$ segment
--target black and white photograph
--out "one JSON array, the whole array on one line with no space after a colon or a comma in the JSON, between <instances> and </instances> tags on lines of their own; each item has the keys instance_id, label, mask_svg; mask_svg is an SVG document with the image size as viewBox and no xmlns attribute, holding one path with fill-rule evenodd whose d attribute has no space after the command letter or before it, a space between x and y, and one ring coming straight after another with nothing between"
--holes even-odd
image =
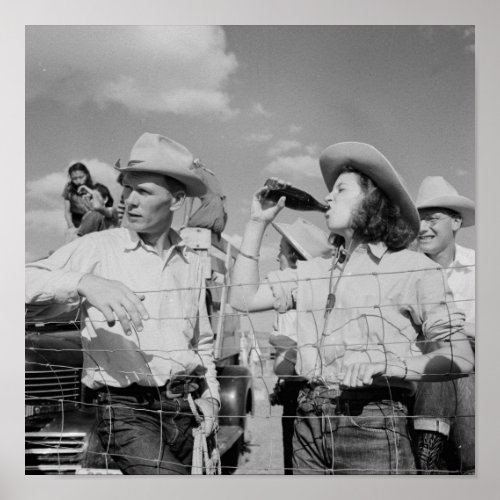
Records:
<instances>
[{"instance_id":1,"label":"black and white photograph","mask_svg":"<svg viewBox=\"0 0 500 500\"><path fill-rule=\"evenodd\" d=\"M329 16L289 13L276 21L286 2L277 1L259 25L245 1L239 16L189 11L187 15L111 15L105 8L100 16L79 4L73 16L47 14L38 9L23 14L22 39L16 60L24 76L21 146L24 154L24 221L12 206L12 218L24 233L23 275L10 281L24 286L24 381L24 430L11 448L19 456L24 436L24 463L16 467L30 488L45 481L42 498L57 498L66 490L85 497L85 489L104 485L103 496L147 484L142 496L178 492L188 480L200 495L250 498L269 486L268 495L310 496L315 487L345 495L351 486L354 498L380 484L382 489L411 495L436 488L459 499L482 479L481 499L494 494L484 480L494 466L485 455L493 444L485 442L495 410L484 411L485 357L493 349L486 315L479 315L476 294L481 295L482 312L497 292L479 292L475 263L488 254L478 213L495 213L482 194L485 180L481 112L485 110L483 69L492 64L480 51L482 19L473 15L432 15L406 15L401 22L387 11L386 19L336 15L319 0L310 5ZM174 476L169 483L148 482L150 476ZM8 360L20 377L20 360Z\"/></svg>"}]
</instances>

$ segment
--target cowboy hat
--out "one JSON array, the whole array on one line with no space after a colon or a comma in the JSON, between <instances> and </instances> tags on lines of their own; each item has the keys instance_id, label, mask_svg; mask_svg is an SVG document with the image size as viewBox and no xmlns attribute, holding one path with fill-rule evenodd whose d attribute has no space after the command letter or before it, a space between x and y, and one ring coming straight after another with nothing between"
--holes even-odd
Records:
<instances>
[{"instance_id":1,"label":"cowboy hat","mask_svg":"<svg viewBox=\"0 0 500 500\"><path fill-rule=\"evenodd\" d=\"M186 147L162 135L150 133L143 133L133 146L130 155L130 160L126 166L121 167L118 160L115 167L119 172L144 172L160 174L171 177L181 182L186 188L186 196L200 196L206 193L207 189L202 180L190 169L193 162L193 156Z\"/></svg>"},{"instance_id":2,"label":"cowboy hat","mask_svg":"<svg viewBox=\"0 0 500 500\"><path fill-rule=\"evenodd\" d=\"M328 235L323 231L305 219L299 218L291 224L273 222L272 225L285 239L304 259L309 260L319 256L331 256L332 248L328 240Z\"/></svg>"},{"instance_id":3,"label":"cowboy hat","mask_svg":"<svg viewBox=\"0 0 500 500\"><path fill-rule=\"evenodd\" d=\"M432 208L445 208L458 213L462 218L462 227L471 226L475 224L475 203L470 199L458 194L457 190L441 176L427 176L422 182L419 189L416 202L417 209Z\"/></svg>"},{"instance_id":4,"label":"cowboy hat","mask_svg":"<svg viewBox=\"0 0 500 500\"><path fill-rule=\"evenodd\" d=\"M419 229L419 215L414 203L403 183L402 179L386 157L374 147L368 144L356 142L344 142L331 145L320 154L320 166L324 180L329 191L331 191L344 166L351 166L361 173L369 177L400 210L402 215L417 233Z\"/></svg>"}]
</instances>

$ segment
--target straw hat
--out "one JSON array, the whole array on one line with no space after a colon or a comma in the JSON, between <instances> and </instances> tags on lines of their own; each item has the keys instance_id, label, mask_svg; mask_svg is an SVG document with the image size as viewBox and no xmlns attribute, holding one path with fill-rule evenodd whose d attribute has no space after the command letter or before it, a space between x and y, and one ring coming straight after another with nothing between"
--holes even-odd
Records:
<instances>
[{"instance_id":1,"label":"straw hat","mask_svg":"<svg viewBox=\"0 0 500 500\"><path fill-rule=\"evenodd\" d=\"M475 203L470 199L460 195L454 187L441 176L427 176L422 182L418 191L416 203L417 209L432 208L444 208L452 210L460 214L462 218L462 227L467 227L475 224Z\"/></svg>"},{"instance_id":2,"label":"straw hat","mask_svg":"<svg viewBox=\"0 0 500 500\"><path fill-rule=\"evenodd\" d=\"M200 196L206 193L207 189L203 182L191 169L193 161L193 156L186 147L162 135L150 133L145 133L137 140L132 149L130 155L130 160L126 166L121 167L118 160L115 166L118 171L123 172L143 172L154 173L169 176L179 181L186 186L186 196Z\"/></svg>"},{"instance_id":3,"label":"straw hat","mask_svg":"<svg viewBox=\"0 0 500 500\"><path fill-rule=\"evenodd\" d=\"M399 207L402 215L411 225L414 230L418 232L420 223L417 209L400 176L385 156L374 147L368 144L356 142L344 142L331 145L320 154L320 166L327 188L331 191L344 166L351 166L371 179L395 205Z\"/></svg>"},{"instance_id":4,"label":"straw hat","mask_svg":"<svg viewBox=\"0 0 500 500\"><path fill-rule=\"evenodd\" d=\"M301 256L308 260L321 256L327 257L331 255L332 247L328 240L328 234L323 231L305 219L299 218L291 224L273 222L272 225Z\"/></svg>"}]
</instances>

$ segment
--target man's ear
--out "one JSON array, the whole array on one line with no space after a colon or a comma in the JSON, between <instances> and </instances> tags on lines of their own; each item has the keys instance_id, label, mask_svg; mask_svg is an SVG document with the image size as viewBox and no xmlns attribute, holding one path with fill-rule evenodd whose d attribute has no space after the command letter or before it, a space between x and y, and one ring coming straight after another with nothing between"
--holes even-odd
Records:
<instances>
[{"instance_id":1,"label":"man's ear","mask_svg":"<svg viewBox=\"0 0 500 500\"><path fill-rule=\"evenodd\" d=\"M182 207L185 201L186 197L186 193L183 191L178 191L172 195L174 199L171 205L171 211L176 211Z\"/></svg>"},{"instance_id":2,"label":"man's ear","mask_svg":"<svg viewBox=\"0 0 500 500\"><path fill-rule=\"evenodd\" d=\"M452 216L452 230L453 232L457 232L462 226L462 218L459 216Z\"/></svg>"}]
</instances>

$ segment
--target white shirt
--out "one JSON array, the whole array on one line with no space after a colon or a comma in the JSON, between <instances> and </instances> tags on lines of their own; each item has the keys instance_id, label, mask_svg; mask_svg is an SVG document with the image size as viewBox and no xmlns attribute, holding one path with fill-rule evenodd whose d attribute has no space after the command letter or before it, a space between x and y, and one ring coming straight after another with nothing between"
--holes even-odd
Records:
<instances>
[{"instance_id":1,"label":"white shirt","mask_svg":"<svg viewBox=\"0 0 500 500\"><path fill-rule=\"evenodd\" d=\"M82 329L81 333L84 358L82 381L88 387L96 389L105 385L120 387L126 387L134 383L145 386L162 386L176 373L202 365L206 367L208 388L202 396L220 399L213 357L213 333L207 316L205 300L205 283L200 257L185 245L177 233L171 229L168 235L171 246L163 257L152 247L145 244L136 233L122 227L89 234L59 249L48 258L26 265L26 303L39 305L34 317L38 319L51 318L61 313L81 307ZM102 313L80 298L77 292L78 282L86 272L108 279L120 281L133 291L145 295L144 305L151 318L143 322L143 331L126 335L118 320L112 327L107 324Z\"/></svg>"},{"instance_id":2,"label":"white shirt","mask_svg":"<svg viewBox=\"0 0 500 500\"><path fill-rule=\"evenodd\" d=\"M457 307L465 312L466 322L475 325L475 250L456 245L455 258L451 265L446 271L448 282L453 294ZM475 328L466 328L467 335L475 338Z\"/></svg>"}]
</instances>

